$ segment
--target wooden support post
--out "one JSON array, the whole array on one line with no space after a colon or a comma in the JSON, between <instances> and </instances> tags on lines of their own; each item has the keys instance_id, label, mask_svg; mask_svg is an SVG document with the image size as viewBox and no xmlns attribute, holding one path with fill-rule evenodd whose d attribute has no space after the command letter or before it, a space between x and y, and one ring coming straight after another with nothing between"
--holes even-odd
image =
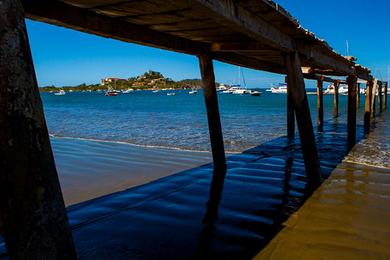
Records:
<instances>
[{"instance_id":1,"label":"wooden support post","mask_svg":"<svg viewBox=\"0 0 390 260\"><path fill-rule=\"evenodd\" d=\"M315 139L309 106L305 89L304 79L302 73L300 59L297 52L286 55L286 61L288 76L288 84L291 88L293 105L295 110L295 114L297 122L305 166L308 179L310 184L317 187L321 181L320 165L316 146Z\"/></svg>"},{"instance_id":2,"label":"wooden support post","mask_svg":"<svg viewBox=\"0 0 390 260\"><path fill-rule=\"evenodd\" d=\"M387 110L387 106L388 90L388 82L385 82L384 95L384 109Z\"/></svg>"},{"instance_id":3,"label":"wooden support post","mask_svg":"<svg viewBox=\"0 0 390 260\"><path fill-rule=\"evenodd\" d=\"M334 90L333 107L333 117L336 118L337 118L339 114L338 110L339 112L339 81L335 80L337 81L334 81Z\"/></svg>"},{"instance_id":4,"label":"wooden support post","mask_svg":"<svg viewBox=\"0 0 390 260\"><path fill-rule=\"evenodd\" d=\"M321 76L318 80L317 78L317 123L319 131L323 131L323 116L324 118L323 111L323 79Z\"/></svg>"},{"instance_id":5,"label":"wooden support post","mask_svg":"<svg viewBox=\"0 0 390 260\"><path fill-rule=\"evenodd\" d=\"M285 81L287 84L287 135L288 139L293 139L295 136L295 114L293 105L292 94L292 90L288 83L288 76L287 78L286 76Z\"/></svg>"},{"instance_id":6,"label":"wooden support post","mask_svg":"<svg viewBox=\"0 0 390 260\"><path fill-rule=\"evenodd\" d=\"M373 85L372 92L372 94L371 99L372 97L371 106L371 118L375 118L376 116L376 96L377 98L376 94L378 90L378 82L375 78Z\"/></svg>"},{"instance_id":7,"label":"wooden support post","mask_svg":"<svg viewBox=\"0 0 390 260\"><path fill-rule=\"evenodd\" d=\"M4 237L10 259L76 259L75 250L72 237L68 223L67 216L53 156L36 78L25 25L23 7L19 0L1 0L0 5L0 125L0 217L3 223Z\"/></svg>"},{"instance_id":8,"label":"wooden support post","mask_svg":"<svg viewBox=\"0 0 390 260\"><path fill-rule=\"evenodd\" d=\"M382 82L378 82L378 97L379 113L382 113L383 111L383 102L382 87L383 87Z\"/></svg>"},{"instance_id":9,"label":"wooden support post","mask_svg":"<svg viewBox=\"0 0 390 260\"><path fill-rule=\"evenodd\" d=\"M357 83L357 97L356 95L357 102L356 100L357 104L357 108L359 109L360 107L360 98L361 100L360 95L361 84L359 83Z\"/></svg>"},{"instance_id":10,"label":"wooden support post","mask_svg":"<svg viewBox=\"0 0 390 260\"><path fill-rule=\"evenodd\" d=\"M366 84L365 99L365 105L364 124L364 130L365 134L368 134L370 130L371 122L371 118L372 110L371 112L372 106L372 102L373 86L373 82L371 79L369 82L368 80Z\"/></svg>"},{"instance_id":11,"label":"wooden support post","mask_svg":"<svg viewBox=\"0 0 390 260\"><path fill-rule=\"evenodd\" d=\"M214 166L214 173L218 173L225 174L226 168L226 162L224 148L223 137L220 119L218 104L218 99L216 89L214 73L212 58L203 55L199 56L199 57L200 67L203 85L204 95L207 112L209 130Z\"/></svg>"},{"instance_id":12,"label":"wooden support post","mask_svg":"<svg viewBox=\"0 0 390 260\"><path fill-rule=\"evenodd\" d=\"M357 97L356 88L357 78L355 75L351 75L347 78L348 90L348 126L347 124L348 132L348 145L350 149L355 145L356 141L356 95Z\"/></svg>"}]
</instances>

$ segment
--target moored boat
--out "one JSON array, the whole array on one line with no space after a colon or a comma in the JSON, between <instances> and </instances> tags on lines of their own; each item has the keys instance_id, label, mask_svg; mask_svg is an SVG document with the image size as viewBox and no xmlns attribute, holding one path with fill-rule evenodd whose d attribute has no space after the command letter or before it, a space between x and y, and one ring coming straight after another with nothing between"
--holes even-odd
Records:
<instances>
[{"instance_id":1,"label":"moored boat","mask_svg":"<svg viewBox=\"0 0 390 260\"><path fill-rule=\"evenodd\" d=\"M287 84L283 83L279 83L278 86L274 86L269 89L265 90L267 91L275 94L286 94L287 92Z\"/></svg>"},{"instance_id":2,"label":"moored boat","mask_svg":"<svg viewBox=\"0 0 390 260\"><path fill-rule=\"evenodd\" d=\"M251 91L250 94L252 96L260 96L262 93L259 91L253 90L255 91Z\"/></svg>"},{"instance_id":3,"label":"moored boat","mask_svg":"<svg viewBox=\"0 0 390 260\"><path fill-rule=\"evenodd\" d=\"M55 93L54 94L54 95L59 96L64 95L67 93L65 91L61 89L61 90Z\"/></svg>"},{"instance_id":4,"label":"moored boat","mask_svg":"<svg viewBox=\"0 0 390 260\"><path fill-rule=\"evenodd\" d=\"M119 94L117 92L113 91L107 91L105 94L105 96L116 96Z\"/></svg>"}]
</instances>

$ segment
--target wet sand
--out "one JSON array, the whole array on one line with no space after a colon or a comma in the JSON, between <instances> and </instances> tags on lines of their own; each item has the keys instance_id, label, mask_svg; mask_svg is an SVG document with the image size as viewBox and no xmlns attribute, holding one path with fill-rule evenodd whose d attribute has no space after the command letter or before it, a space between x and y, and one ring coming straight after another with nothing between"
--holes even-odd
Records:
<instances>
[{"instance_id":1,"label":"wet sand","mask_svg":"<svg viewBox=\"0 0 390 260\"><path fill-rule=\"evenodd\" d=\"M257 255L256 259L369 259L390 259L390 171L389 154L390 121L388 114L378 119L377 128L367 138L358 143L338 167L333 171L331 175L304 205L288 219L283 230Z\"/></svg>"},{"instance_id":2,"label":"wet sand","mask_svg":"<svg viewBox=\"0 0 390 260\"><path fill-rule=\"evenodd\" d=\"M53 137L51 140L64 198L66 205L70 205L111 193L119 191L143 184L181 171L202 165L211 161L211 154L207 152L197 152L159 148L144 147L112 142L104 142L66 138L59 138Z\"/></svg>"}]
</instances>

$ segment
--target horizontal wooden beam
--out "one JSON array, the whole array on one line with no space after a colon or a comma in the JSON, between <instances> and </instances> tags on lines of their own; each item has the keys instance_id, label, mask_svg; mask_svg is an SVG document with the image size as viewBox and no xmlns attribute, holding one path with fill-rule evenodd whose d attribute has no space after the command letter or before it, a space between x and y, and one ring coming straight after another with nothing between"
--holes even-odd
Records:
<instances>
[{"instance_id":1,"label":"horizontal wooden beam","mask_svg":"<svg viewBox=\"0 0 390 260\"><path fill-rule=\"evenodd\" d=\"M324 82L334 83L336 81L341 84L345 84L348 82L337 79L333 79L333 78L321 75L308 73L303 73L303 75L305 79L318 80L322 80Z\"/></svg>"},{"instance_id":2,"label":"horizontal wooden beam","mask_svg":"<svg viewBox=\"0 0 390 260\"><path fill-rule=\"evenodd\" d=\"M338 58L336 53L331 53L330 49L328 54L320 51L318 47L314 48L301 43L288 35L282 32L271 24L243 7L238 3L232 0L227 0L223 1L217 0L195 0L193 1L202 4L208 11L212 10L219 23L229 26L235 30L244 34L258 41L278 50L288 53L294 51L298 51L304 63L308 63L313 67L327 68L344 75L349 75L354 73L353 63L340 56ZM263 0L258 2L260 4ZM265 6L267 3L263 2Z\"/></svg>"},{"instance_id":3,"label":"horizontal wooden beam","mask_svg":"<svg viewBox=\"0 0 390 260\"><path fill-rule=\"evenodd\" d=\"M261 43L253 41L254 42L244 42L224 43L212 43L210 49L211 52L235 52L256 51L268 51L272 52L273 51L278 51L274 49L270 49L270 47Z\"/></svg>"},{"instance_id":4,"label":"horizontal wooden beam","mask_svg":"<svg viewBox=\"0 0 390 260\"><path fill-rule=\"evenodd\" d=\"M27 18L56 25L80 31L127 42L136 43L153 47L156 47L168 50L197 55L202 53L204 49L209 49L208 45L163 33L150 29L144 26L137 25L126 22L119 19L115 19L108 16L98 14L90 10L70 5L57 1L49 1L39 0L35 1L29 0L24 0L23 4Z\"/></svg>"}]
</instances>

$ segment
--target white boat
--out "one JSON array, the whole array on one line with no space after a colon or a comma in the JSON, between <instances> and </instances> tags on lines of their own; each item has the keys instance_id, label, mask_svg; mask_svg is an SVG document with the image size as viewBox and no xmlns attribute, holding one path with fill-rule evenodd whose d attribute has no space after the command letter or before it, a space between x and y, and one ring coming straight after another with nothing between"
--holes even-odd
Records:
<instances>
[{"instance_id":1,"label":"white boat","mask_svg":"<svg viewBox=\"0 0 390 260\"><path fill-rule=\"evenodd\" d=\"M249 92L251 93L250 94L253 96L260 96L262 93L259 91L253 90Z\"/></svg>"},{"instance_id":2,"label":"white boat","mask_svg":"<svg viewBox=\"0 0 390 260\"><path fill-rule=\"evenodd\" d=\"M227 94L231 94L234 92L232 90L228 89L223 91L222 92L222 93Z\"/></svg>"},{"instance_id":3,"label":"white boat","mask_svg":"<svg viewBox=\"0 0 390 260\"><path fill-rule=\"evenodd\" d=\"M238 86L234 86L229 89L230 90L232 94L242 95L243 94L250 94L250 91L244 88L242 88Z\"/></svg>"},{"instance_id":4,"label":"white boat","mask_svg":"<svg viewBox=\"0 0 390 260\"><path fill-rule=\"evenodd\" d=\"M287 84L283 83L279 83L278 86L271 87L271 88L266 90L266 91L276 94L287 94Z\"/></svg>"},{"instance_id":5,"label":"white boat","mask_svg":"<svg viewBox=\"0 0 390 260\"><path fill-rule=\"evenodd\" d=\"M169 92L171 93L167 93L167 96L175 96L177 94L173 92Z\"/></svg>"},{"instance_id":6,"label":"white boat","mask_svg":"<svg viewBox=\"0 0 390 260\"><path fill-rule=\"evenodd\" d=\"M67 93L63 90L61 90L55 93L54 94L54 95L59 96L64 95Z\"/></svg>"},{"instance_id":7,"label":"white boat","mask_svg":"<svg viewBox=\"0 0 390 260\"><path fill-rule=\"evenodd\" d=\"M122 90L123 95L124 94L127 94L132 92L135 90L131 88L130 88L126 90Z\"/></svg>"},{"instance_id":8,"label":"white boat","mask_svg":"<svg viewBox=\"0 0 390 260\"><path fill-rule=\"evenodd\" d=\"M192 90L188 93L191 95L197 94L199 92L196 90Z\"/></svg>"},{"instance_id":9,"label":"white boat","mask_svg":"<svg viewBox=\"0 0 390 260\"><path fill-rule=\"evenodd\" d=\"M156 93L160 92L160 90L153 90L152 93Z\"/></svg>"},{"instance_id":10,"label":"white boat","mask_svg":"<svg viewBox=\"0 0 390 260\"><path fill-rule=\"evenodd\" d=\"M348 95L348 86L344 84L343 84L339 86L339 94L344 95Z\"/></svg>"},{"instance_id":11,"label":"white boat","mask_svg":"<svg viewBox=\"0 0 390 260\"><path fill-rule=\"evenodd\" d=\"M217 87L217 91L219 92L223 91L221 92L228 90L228 86L227 88L224 84L222 84Z\"/></svg>"}]
</instances>

